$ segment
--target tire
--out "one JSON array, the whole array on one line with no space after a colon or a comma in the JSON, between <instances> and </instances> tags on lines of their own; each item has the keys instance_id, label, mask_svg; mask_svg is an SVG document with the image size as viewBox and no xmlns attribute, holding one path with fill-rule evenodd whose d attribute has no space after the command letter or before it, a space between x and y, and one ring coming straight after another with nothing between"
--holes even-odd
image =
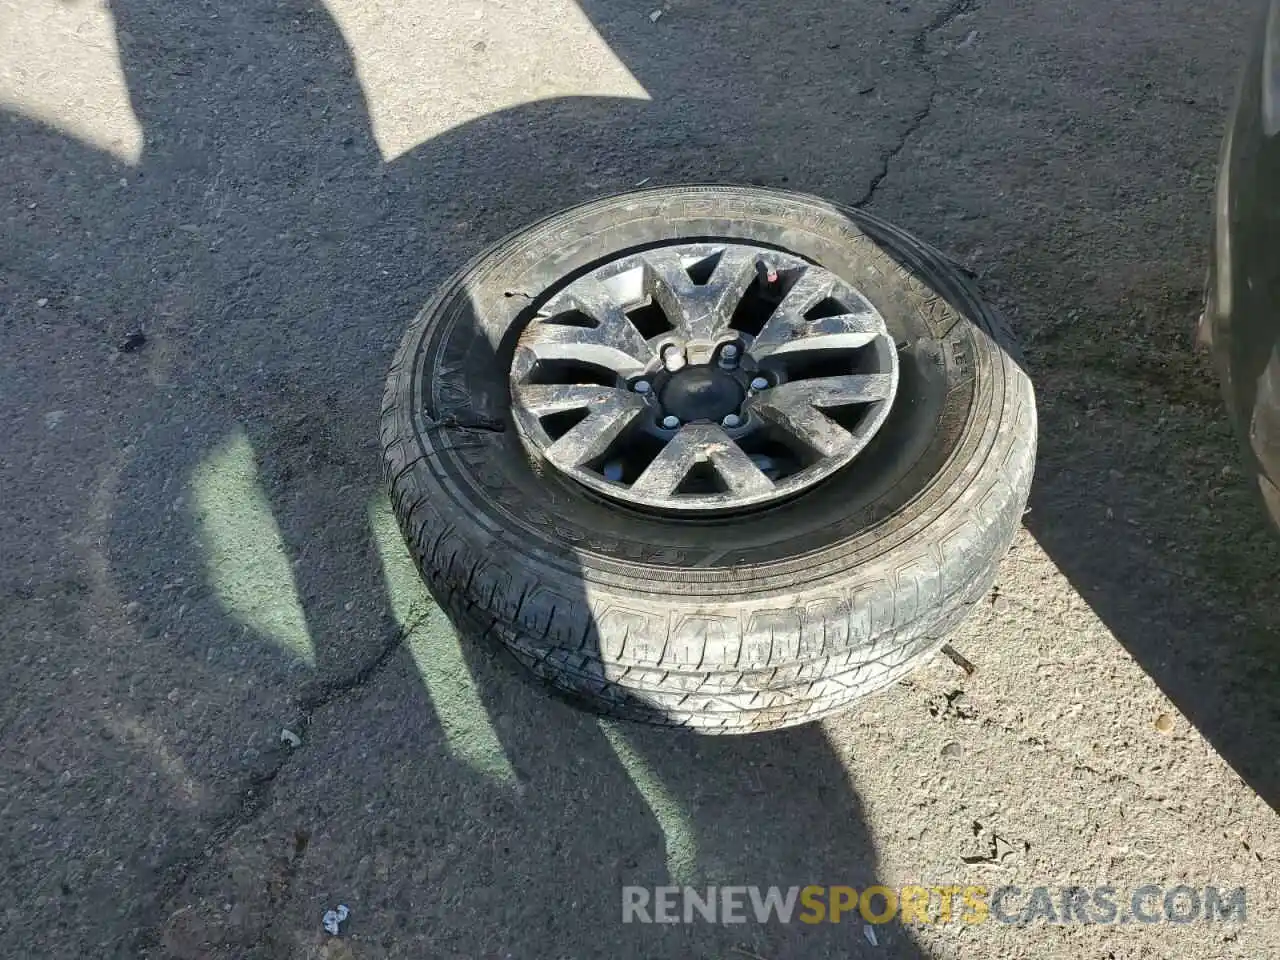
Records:
<instances>
[{"instance_id":1,"label":"tire","mask_svg":"<svg viewBox=\"0 0 1280 960\"><path fill-rule=\"evenodd\" d=\"M974 603L987 594L1025 508L1034 465L1036 418L1033 392L1005 327L953 264L937 251L873 216L805 196L763 189L701 186L642 190L572 208L507 237L453 277L413 321L392 364L381 418L386 480L402 532L429 587L463 630L488 632L552 686L605 714L726 735L779 728L818 719L890 684L934 653ZM512 416L508 372L520 330L558 287L617 252L689 239L750 241L791 251L854 284L882 314L899 348L901 382L890 416L866 450L834 477L790 501L728 520L699 522L660 517L611 503L564 477L529 451Z\"/></svg>"}]
</instances>

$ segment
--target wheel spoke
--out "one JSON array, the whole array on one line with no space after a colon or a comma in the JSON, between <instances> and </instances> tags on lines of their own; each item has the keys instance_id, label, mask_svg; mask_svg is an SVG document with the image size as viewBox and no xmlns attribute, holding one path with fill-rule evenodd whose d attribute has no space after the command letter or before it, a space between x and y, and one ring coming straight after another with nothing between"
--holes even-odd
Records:
<instances>
[{"instance_id":1,"label":"wheel spoke","mask_svg":"<svg viewBox=\"0 0 1280 960\"><path fill-rule=\"evenodd\" d=\"M713 431L720 434L724 442L718 442L709 448L708 452L710 463L717 474L724 482L729 492L736 495L751 495L770 492L776 485L741 448L718 428L712 427Z\"/></svg>"},{"instance_id":2,"label":"wheel spoke","mask_svg":"<svg viewBox=\"0 0 1280 960\"><path fill-rule=\"evenodd\" d=\"M549 446L546 451L549 458L556 463L579 467L605 454L619 436L644 407L643 401L622 391L615 391L613 396L593 408L588 416Z\"/></svg>"},{"instance_id":3,"label":"wheel spoke","mask_svg":"<svg viewBox=\"0 0 1280 960\"><path fill-rule=\"evenodd\" d=\"M688 424L678 432L642 473L631 487L632 493L652 497L667 497L674 493L698 461L701 445L701 427Z\"/></svg>"},{"instance_id":4,"label":"wheel spoke","mask_svg":"<svg viewBox=\"0 0 1280 960\"><path fill-rule=\"evenodd\" d=\"M680 253L668 250L655 251L644 256L646 290L664 311L669 321L691 339L711 339L728 327L735 308L754 277L757 252L746 248L729 246L719 250L707 250L707 257L719 255L714 269L706 284L694 284Z\"/></svg>"},{"instance_id":5,"label":"wheel spoke","mask_svg":"<svg viewBox=\"0 0 1280 960\"><path fill-rule=\"evenodd\" d=\"M774 423L801 442L824 457L831 458L845 456L855 447L853 437L840 426L813 407L805 405L787 405L761 404L755 409L766 419Z\"/></svg>"},{"instance_id":6,"label":"wheel spoke","mask_svg":"<svg viewBox=\"0 0 1280 960\"><path fill-rule=\"evenodd\" d=\"M804 402L816 407L829 408L889 399L895 390L894 377L890 374L856 374L843 376L825 377L782 384L771 391L773 397L781 397L786 402Z\"/></svg>"},{"instance_id":7,"label":"wheel spoke","mask_svg":"<svg viewBox=\"0 0 1280 960\"><path fill-rule=\"evenodd\" d=\"M672 496L698 463L708 462L730 492L737 495L752 495L769 492L775 485L720 427L710 424L689 424L682 427L644 471L631 487L632 492L646 496Z\"/></svg>"},{"instance_id":8,"label":"wheel spoke","mask_svg":"<svg viewBox=\"0 0 1280 960\"><path fill-rule=\"evenodd\" d=\"M594 385L539 384L521 383L513 386L513 399L539 417L559 412L590 407L605 403L615 394L625 394L626 392L616 388Z\"/></svg>"},{"instance_id":9,"label":"wheel spoke","mask_svg":"<svg viewBox=\"0 0 1280 960\"><path fill-rule=\"evenodd\" d=\"M784 384L758 396L751 402L751 409L767 420L775 424L824 457L848 456L857 449L858 441L851 433L823 413L820 408L831 408L888 399L894 393L894 380L890 374L873 374L823 378Z\"/></svg>"},{"instance_id":10,"label":"wheel spoke","mask_svg":"<svg viewBox=\"0 0 1280 960\"><path fill-rule=\"evenodd\" d=\"M625 378L638 374L653 358L652 350L602 284L590 277L585 277L547 303L542 316L527 329L519 342L539 360L573 360L610 369ZM555 323L555 315L576 311L595 321L596 327Z\"/></svg>"},{"instance_id":11,"label":"wheel spoke","mask_svg":"<svg viewBox=\"0 0 1280 960\"><path fill-rule=\"evenodd\" d=\"M851 350L865 346L886 332L883 321L873 310L843 313L811 320L804 315L832 292L833 280L828 273L807 269L787 293L752 344L751 352L758 359L791 352L822 350Z\"/></svg>"}]
</instances>

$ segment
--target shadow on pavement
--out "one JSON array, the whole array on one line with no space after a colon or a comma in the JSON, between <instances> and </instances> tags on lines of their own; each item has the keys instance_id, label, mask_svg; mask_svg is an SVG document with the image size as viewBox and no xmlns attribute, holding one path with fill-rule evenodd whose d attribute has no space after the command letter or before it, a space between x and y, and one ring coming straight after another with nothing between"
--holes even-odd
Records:
<instances>
[{"instance_id":1,"label":"shadow on pavement","mask_svg":"<svg viewBox=\"0 0 1280 960\"><path fill-rule=\"evenodd\" d=\"M1273 590L1280 557L1257 496L1242 473L1240 452L1207 361L1194 355L1191 324L1197 307L1190 297L1156 321L1185 357L1170 370L1134 369L1145 364L1104 361L1101 369L1041 373L1041 453L1026 526L1049 556L1134 659L1237 772L1274 809L1280 802L1280 766L1272 746L1280 734L1280 615ZM1061 355L1056 344L1037 348L1053 366ZM1075 357L1088 356L1081 343Z\"/></svg>"},{"instance_id":2,"label":"shadow on pavement","mask_svg":"<svg viewBox=\"0 0 1280 960\"><path fill-rule=\"evenodd\" d=\"M789 142L846 114L861 116L819 35L861 37L866 23L850 11L819 27L772 5L750 4L744 30L707 18L678 47L635 45L620 52L654 100L560 99L512 109L456 128L388 164L379 157L348 50L323 7L301 0L208 5L112 0L122 65L146 144L133 168L19 116L4 116L6 223L5 375L23 404L6 478L19 524L6 525L17 603L3 611L16 672L6 681L8 877L23 903L7 937L29 955L334 956L318 930L322 908L349 901L358 956L768 956L916 956L907 932L882 926L872 949L859 922L825 927L623 927L618 921L622 883L868 884L877 865L858 800L820 727L720 742L607 726L548 697L476 643L457 644L421 596L397 595L387 553L376 420L389 356L411 314L464 258L531 218L647 178L784 182L818 191L851 174L844 162L796 160ZM811 58L761 62L761 33L820 51ZM593 4L587 9L607 38L629 6ZM863 150L860 183L873 175L879 156ZM304 740L293 761L282 728Z\"/></svg>"}]
</instances>

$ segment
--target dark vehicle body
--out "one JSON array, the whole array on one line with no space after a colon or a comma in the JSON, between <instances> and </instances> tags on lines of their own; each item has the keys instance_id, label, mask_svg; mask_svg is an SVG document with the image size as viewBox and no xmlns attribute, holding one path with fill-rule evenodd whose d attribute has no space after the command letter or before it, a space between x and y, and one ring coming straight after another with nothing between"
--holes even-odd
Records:
<instances>
[{"instance_id":1,"label":"dark vehicle body","mask_svg":"<svg viewBox=\"0 0 1280 960\"><path fill-rule=\"evenodd\" d=\"M1270 0L1264 27L1253 42L1234 113L1226 132L1214 212L1214 248L1201 336L1211 350L1232 419L1243 442L1245 463L1251 483L1256 484L1273 521L1280 528L1280 0Z\"/></svg>"}]
</instances>

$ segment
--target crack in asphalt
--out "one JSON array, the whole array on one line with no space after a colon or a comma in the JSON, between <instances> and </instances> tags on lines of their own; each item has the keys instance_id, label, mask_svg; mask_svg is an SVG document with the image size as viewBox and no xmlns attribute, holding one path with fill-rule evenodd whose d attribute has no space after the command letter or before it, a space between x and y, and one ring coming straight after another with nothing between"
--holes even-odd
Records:
<instances>
[{"instance_id":1,"label":"crack in asphalt","mask_svg":"<svg viewBox=\"0 0 1280 960\"><path fill-rule=\"evenodd\" d=\"M856 208L867 206L873 201L876 193L889 174L892 163L902 152L910 140L921 128L932 112L939 90L938 67L929 58L928 45L929 37L948 26L961 15L972 12L979 6L979 0L955 0L937 14L913 37L911 45L912 54L931 78L929 94L921 108L913 114L896 142L881 158L880 169L872 179L862 197L851 205Z\"/></svg>"},{"instance_id":2,"label":"crack in asphalt","mask_svg":"<svg viewBox=\"0 0 1280 960\"><path fill-rule=\"evenodd\" d=\"M264 811L276 780L293 758L303 752L307 741L301 747L279 750L275 763L268 769L251 776L247 787L240 794L230 811L214 825L200 854L178 865L157 899L159 917L139 934L134 945L139 956L146 957L160 945L166 921L182 906L175 902L188 881L194 877L224 849L236 831L254 821ZM343 679L315 685L311 692L301 693L298 698L299 717L295 723L303 730L310 725L313 714L343 696L365 685L380 673L413 632L430 618L435 608L433 603L423 602L412 607L392 639L364 666ZM282 887L276 899L282 902L305 854L306 843L302 841L296 848L281 879ZM271 929L269 924L247 949L252 950L259 946Z\"/></svg>"},{"instance_id":3,"label":"crack in asphalt","mask_svg":"<svg viewBox=\"0 0 1280 960\"><path fill-rule=\"evenodd\" d=\"M300 695L298 702L305 722L309 723L312 714L338 698L363 686L377 675L410 635L431 617L434 607L432 603L424 602L416 609L411 607L410 612L393 637L382 650L358 670L343 679L315 684L311 692Z\"/></svg>"}]
</instances>

